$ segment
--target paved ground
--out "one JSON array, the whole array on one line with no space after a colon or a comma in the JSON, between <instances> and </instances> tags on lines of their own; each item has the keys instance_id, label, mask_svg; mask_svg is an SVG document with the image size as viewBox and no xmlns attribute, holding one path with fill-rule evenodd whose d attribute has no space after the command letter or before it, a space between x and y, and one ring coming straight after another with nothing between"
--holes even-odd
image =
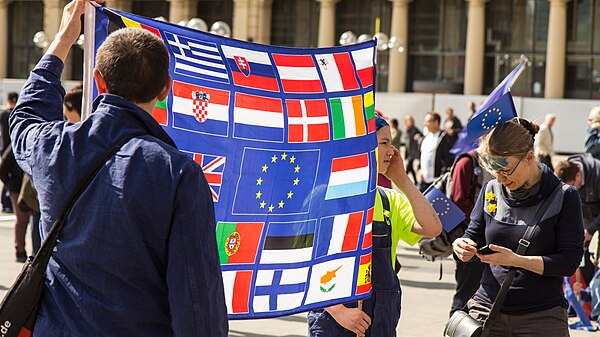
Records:
<instances>
[{"instance_id":1,"label":"paved ground","mask_svg":"<svg viewBox=\"0 0 600 337\"><path fill-rule=\"evenodd\" d=\"M420 257L416 248L401 245L398 250L399 258L403 265L400 275L403 292L402 317L397 330L398 336L407 337L422 337L441 336L442 330L447 317L454 288L453 272L454 268L454 262L446 259L441 262L443 269L443 279L438 281L440 262L428 262ZM306 314L299 314L275 319L259 320L230 321L230 337L307 337ZM14 262L14 254L12 240L13 234L12 227L14 218L10 215L0 213L0 296L2 297L20 270L21 264ZM593 336L598 333L571 330L571 337ZM28 241L27 247L32 247Z\"/></svg>"}]
</instances>

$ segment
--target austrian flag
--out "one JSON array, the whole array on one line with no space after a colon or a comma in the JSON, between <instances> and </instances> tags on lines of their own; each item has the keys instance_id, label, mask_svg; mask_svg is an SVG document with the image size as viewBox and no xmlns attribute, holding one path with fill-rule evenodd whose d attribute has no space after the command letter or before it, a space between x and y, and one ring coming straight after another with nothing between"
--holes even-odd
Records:
<instances>
[{"instance_id":1,"label":"austrian flag","mask_svg":"<svg viewBox=\"0 0 600 337\"><path fill-rule=\"evenodd\" d=\"M319 76L315 64L311 55L294 55L272 54L273 58L275 62L283 87L284 92L295 93L318 93L323 92L323 90Z\"/></svg>"},{"instance_id":2,"label":"austrian flag","mask_svg":"<svg viewBox=\"0 0 600 337\"><path fill-rule=\"evenodd\" d=\"M314 142L327 141L330 139L329 132L329 121L326 102L323 98L319 100L286 100L288 116L288 140L290 143L303 142Z\"/></svg>"}]
</instances>

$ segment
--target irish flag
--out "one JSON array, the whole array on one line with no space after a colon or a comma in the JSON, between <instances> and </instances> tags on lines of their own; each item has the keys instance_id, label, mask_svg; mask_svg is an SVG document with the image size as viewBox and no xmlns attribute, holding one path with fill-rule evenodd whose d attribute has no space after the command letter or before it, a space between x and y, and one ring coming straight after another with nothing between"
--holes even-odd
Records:
<instances>
[{"instance_id":1,"label":"irish flag","mask_svg":"<svg viewBox=\"0 0 600 337\"><path fill-rule=\"evenodd\" d=\"M349 97L332 98L329 100L333 124L333 136L334 140L355 137L365 135L366 133L365 121L363 113L363 105L361 96L351 96Z\"/></svg>"},{"instance_id":2,"label":"irish flag","mask_svg":"<svg viewBox=\"0 0 600 337\"><path fill-rule=\"evenodd\" d=\"M337 158L333 158L329 182L327 188L325 199L330 199L343 198L363 194L368 191L369 183L369 160L367 152L357 155Z\"/></svg>"},{"instance_id":3,"label":"irish flag","mask_svg":"<svg viewBox=\"0 0 600 337\"><path fill-rule=\"evenodd\" d=\"M221 265L234 264L251 264L255 262L258 246L263 228L264 223L220 222L217 225L216 233L219 256Z\"/></svg>"},{"instance_id":4,"label":"irish flag","mask_svg":"<svg viewBox=\"0 0 600 337\"><path fill-rule=\"evenodd\" d=\"M359 86L355 74L354 68L349 53L339 53L337 54L327 54L315 55L316 58L325 83L326 88L328 92L336 92L359 89Z\"/></svg>"},{"instance_id":5,"label":"irish flag","mask_svg":"<svg viewBox=\"0 0 600 337\"><path fill-rule=\"evenodd\" d=\"M249 313L249 305L250 289L252 277L252 271L248 270L242 270L240 271L223 271L222 274L225 292L225 297L228 314L237 313Z\"/></svg>"}]
</instances>

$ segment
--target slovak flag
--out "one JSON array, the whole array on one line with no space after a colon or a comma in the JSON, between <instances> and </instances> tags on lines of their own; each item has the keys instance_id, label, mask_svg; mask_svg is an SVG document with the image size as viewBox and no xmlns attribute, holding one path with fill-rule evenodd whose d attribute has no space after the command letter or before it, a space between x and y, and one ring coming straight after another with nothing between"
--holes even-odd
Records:
<instances>
[{"instance_id":1,"label":"slovak flag","mask_svg":"<svg viewBox=\"0 0 600 337\"><path fill-rule=\"evenodd\" d=\"M275 63L281 80L284 92L293 93L320 93L324 91L313 59L311 55L294 55L272 54Z\"/></svg>"},{"instance_id":2,"label":"slovak flag","mask_svg":"<svg viewBox=\"0 0 600 337\"><path fill-rule=\"evenodd\" d=\"M323 98L316 100L286 100L287 111L288 115L288 142L292 143L301 142L317 142L330 140L329 131L329 121L327 109L327 103Z\"/></svg>"},{"instance_id":3,"label":"slovak flag","mask_svg":"<svg viewBox=\"0 0 600 337\"><path fill-rule=\"evenodd\" d=\"M222 45L222 49L226 57L231 69L234 83L240 86L270 91L279 91L279 88L273 66L270 60L268 53L264 52Z\"/></svg>"}]
</instances>

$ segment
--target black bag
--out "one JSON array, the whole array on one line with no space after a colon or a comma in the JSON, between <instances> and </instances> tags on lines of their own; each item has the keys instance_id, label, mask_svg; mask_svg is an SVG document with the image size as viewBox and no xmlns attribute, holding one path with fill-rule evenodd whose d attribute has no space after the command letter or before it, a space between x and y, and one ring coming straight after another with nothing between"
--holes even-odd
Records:
<instances>
[{"instance_id":1,"label":"black bag","mask_svg":"<svg viewBox=\"0 0 600 337\"><path fill-rule=\"evenodd\" d=\"M39 308L41 297L45 288L45 271L60 231L73 205L99 171L119 148L133 138L146 133L136 133L124 137L111 148L91 173L79 186L77 190L73 193L57 219L52 226L47 237L35 257L28 260L12 286L0 304L0 337L28 337L32 335Z\"/></svg>"},{"instance_id":2,"label":"black bag","mask_svg":"<svg viewBox=\"0 0 600 337\"><path fill-rule=\"evenodd\" d=\"M445 326L443 333L444 337L478 337L482 336L486 337L489 333L494 322L506 297L509 288L516 273L516 268L510 267L493 304L488 317L483 324L462 310L455 311ZM519 245L516 251L517 254L523 255L529 246L531 238L539 222L553 200L556 193L561 189L564 184L560 182L550 195L544 201L537 210L530 224L527 225L527 228L523 236L519 241Z\"/></svg>"}]
</instances>

